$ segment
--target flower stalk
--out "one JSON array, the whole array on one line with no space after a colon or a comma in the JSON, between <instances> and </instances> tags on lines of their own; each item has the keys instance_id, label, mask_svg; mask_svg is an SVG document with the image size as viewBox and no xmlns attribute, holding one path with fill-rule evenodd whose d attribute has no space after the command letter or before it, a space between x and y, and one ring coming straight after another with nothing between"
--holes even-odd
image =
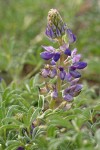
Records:
<instances>
[{"instance_id":1,"label":"flower stalk","mask_svg":"<svg viewBox=\"0 0 100 150\"><path fill-rule=\"evenodd\" d=\"M81 74L79 71L79 70L84 69L87 65L87 63L82 61L81 60L81 55L79 54L77 54L77 50L76 48L73 50L70 49L70 44L74 43L76 41L76 37L68 27L63 21L59 13L56 9L51 9L48 14L47 21L46 36L51 40L57 42L59 47L57 49L51 46L42 46L42 47L44 50L45 51L40 54L41 58L42 58L47 61L47 63L41 71L41 76L42 74L43 78L49 78L50 80L54 78L56 78L56 83L52 83L50 88L46 91L48 91L47 94L50 94L51 97L50 108L57 108L63 101L70 102L74 100L74 97L78 96L82 89L82 85L78 83L79 80L81 76ZM64 36L65 37L68 39L66 43ZM49 80L47 84L51 84L49 82ZM65 84L66 86L66 87L64 86Z\"/></svg>"}]
</instances>

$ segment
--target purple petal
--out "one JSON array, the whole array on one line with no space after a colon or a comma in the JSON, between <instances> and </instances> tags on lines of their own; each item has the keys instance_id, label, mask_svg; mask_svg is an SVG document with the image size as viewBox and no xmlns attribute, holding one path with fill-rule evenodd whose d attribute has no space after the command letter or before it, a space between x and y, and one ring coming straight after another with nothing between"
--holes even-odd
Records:
<instances>
[{"instance_id":1,"label":"purple petal","mask_svg":"<svg viewBox=\"0 0 100 150\"><path fill-rule=\"evenodd\" d=\"M74 56L72 60L73 63L79 62L79 61L81 58L81 54L78 54Z\"/></svg>"},{"instance_id":2,"label":"purple petal","mask_svg":"<svg viewBox=\"0 0 100 150\"><path fill-rule=\"evenodd\" d=\"M61 71L64 71L64 68L63 67L59 67L60 72Z\"/></svg>"},{"instance_id":3,"label":"purple petal","mask_svg":"<svg viewBox=\"0 0 100 150\"><path fill-rule=\"evenodd\" d=\"M80 78L75 78L77 79L72 80L70 83L71 86L77 84L77 82L78 82Z\"/></svg>"},{"instance_id":4,"label":"purple petal","mask_svg":"<svg viewBox=\"0 0 100 150\"><path fill-rule=\"evenodd\" d=\"M24 150L24 148L22 147L18 147L17 150Z\"/></svg>"},{"instance_id":5,"label":"purple petal","mask_svg":"<svg viewBox=\"0 0 100 150\"><path fill-rule=\"evenodd\" d=\"M54 39L55 37L55 35L52 29L53 28L50 28L49 33L50 33L49 36Z\"/></svg>"},{"instance_id":6,"label":"purple petal","mask_svg":"<svg viewBox=\"0 0 100 150\"><path fill-rule=\"evenodd\" d=\"M78 92L82 89L83 85L81 84L77 84L75 89L74 92Z\"/></svg>"},{"instance_id":7,"label":"purple petal","mask_svg":"<svg viewBox=\"0 0 100 150\"><path fill-rule=\"evenodd\" d=\"M54 78L55 77L57 73L56 69L52 69L54 70L50 70L49 75L50 78Z\"/></svg>"},{"instance_id":8,"label":"purple petal","mask_svg":"<svg viewBox=\"0 0 100 150\"><path fill-rule=\"evenodd\" d=\"M50 35L49 31L49 30L50 29L46 28L45 34L50 37L49 33Z\"/></svg>"},{"instance_id":9,"label":"purple petal","mask_svg":"<svg viewBox=\"0 0 100 150\"><path fill-rule=\"evenodd\" d=\"M55 35L52 29L53 28L48 25L46 29L45 34L50 38L54 39L55 37Z\"/></svg>"},{"instance_id":10,"label":"purple petal","mask_svg":"<svg viewBox=\"0 0 100 150\"><path fill-rule=\"evenodd\" d=\"M57 28L56 30L56 34L57 36L61 36L60 30Z\"/></svg>"},{"instance_id":11,"label":"purple petal","mask_svg":"<svg viewBox=\"0 0 100 150\"><path fill-rule=\"evenodd\" d=\"M77 51L76 47L72 52L71 54L72 58L76 55Z\"/></svg>"},{"instance_id":12,"label":"purple petal","mask_svg":"<svg viewBox=\"0 0 100 150\"><path fill-rule=\"evenodd\" d=\"M65 55L71 56L71 50L70 49L66 49L64 52Z\"/></svg>"},{"instance_id":13,"label":"purple petal","mask_svg":"<svg viewBox=\"0 0 100 150\"><path fill-rule=\"evenodd\" d=\"M65 32L65 27L63 25L61 28L61 34L64 34Z\"/></svg>"},{"instance_id":14,"label":"purple petal","mask_svg":"<svg viewBox=\"0 0 100 150\"><path fill-rule=\"evenodd\" d=\"M78 69L84 69L87 65L87 63L85 62L78 62L73 65Z\"/></svg>"},{"instance_id":15,"label":"purple petal","mask_svg":"<svg viewBox=\"0 0 100 150\"><path fill-rule=\"evenodd\" d=\"M51 59L54 55L54 53L51 53L47 51L43 51L45 52L40 53L41 58L46 59L44 60L48 60Z\"/></svg>"},{"instance_id":16,"label":"purple petal","mask_svg":"<svg viewBox=\"0 0 100 150\"><path fill-rule=\"evenodd\" d=\"M61 80L64 80L66 75L66 72L64 71L60 71L60 76Z\"/></svg>"},{"instance_id":17,"label":"purple petal","mask_svg":"<svg viewBox=\"0 0 100 150\"><path fill-rule=\"evenodd\" d=\"M71 101L73 100L73 96L72 96L69 94L63 96L64 100Z\"/></svg>"},{"instance_id":18,"label":"purple petal","mask_svg":"<svg viewBox=\"0 0 100 150\"><path fill-rule=\"evenodd\" d=\"M76 37L69 28L68 30L67 28L67 34L69 39L69 43L72 43L76 41Z\"/></svg>"},{"instance_id":19,"label":"purple petal","mask_svg":"<svg viewBox=\"0 0 100 150\"><path fill-rule=\"evenodd\" d=\"M78 71L74 70L75 71L69 71L69 73L70 73L72 77L76 78L80 78L81 76L81 75Z\"/></svg>"},{"instance_id":20,"label":"purple petal","mask_svg":"<svg viewBox=\"0 0 100 150\"><path fill-rule=\"evenodd\" d=\"M72 85L74 86L71 86L65 89L64 91L64 95L70 94L72 97L73 95L74 90L75 92L76 85Z\"/></svg>"},{"instance_id":21,"label":"purple petal","mask_svg":"<svg viewBox=\"0 0 100 150\"><path fill-rule=\"evenodd\" d=\"M50 65L56 65L56 62L52 59L50 63L52 64Z\"/></svg>"},{"instance_id":22,"label":"purple petal","mask_svg":"<svg viewBox=\"0 0 100 150\"><path fill-rule=\"evenodd\" d=\"M58 93L55 89L51 94L51 97L56 98L58 97Z\"/></svg>"},{"instance_id":23,"label":"purple petal","mask_svg":"<svg viewBox=\"0 0 100 150\"><path fill-rule=\"evenodd\" d=\"M60 53L58 52L56 53L55 53L53 58L56 63L58 61L60 57Z\"/></svg>"},{"instance_id":24,"label":"purple petal","mask_svg":"<svg viewBox=\"0 0 100 150\"><path fill-rule=\"evenodd\" d=\"M83 86L81 84L77 84L75 89L74 92L74 97L79 95L79 93L80 93Z\"/></svg>"},{"instance_id":25,"label":"purple petal","mask_svg":"<svg viewBox=\"0 0 100 150\"><path fill-rule=\"evenodd\" d=\"M66 73L65 80L69 82L71 81L72 77L70 74L71 73Z\"/></svg>"},{"instance_id":26,"label":"purple petal","mask_svg":"<svg viewBox=\"0 0 100 150\"><path fill-rule=\"evenodd\" d=\"M41 47L47 51L54 52L55 50L55 48L51 46L43 46Z\"/></svg>"},{"instance_id":27,"label":"purple petal","mask_svg":"<svg viewBox=\"0 0 100 150\"><path fill-rule=\"evenodd\" d=\"M47 69L42 69L41 75L45 78L49 75L49 70Z\"/></svg>"},{"instance_id":28,"label":"purple petal","mask_svg":"<svg viewBox=\"0 0 100 150\"><path fill-rule=\"evenodd\" d=\"M69 69L69 71L73 71L77 69L76 68L75 66L70 66Z\"/></svg>"},{"instance_id":29,"label":"purple petal","mask_svg":"<svg viewBox=\"0 0 100 150\"><path fill-rule=\"evenodd\" d=\"M60 50L64 51L69 48L69 44L65 44L61 46L60 45Z\"/></svg>"}]
</instances>

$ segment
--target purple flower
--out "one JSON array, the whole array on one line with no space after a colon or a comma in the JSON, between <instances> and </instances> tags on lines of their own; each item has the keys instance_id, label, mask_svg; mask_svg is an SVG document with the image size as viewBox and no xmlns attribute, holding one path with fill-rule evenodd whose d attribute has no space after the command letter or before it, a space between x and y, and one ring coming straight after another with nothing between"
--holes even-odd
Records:
<instances>
[{"instance_id":1,"label":"purple flower","mask_svg":"<svg viewBox=\"0 0 100 150\"><path fill-rule=\"evenodd\" d=\"M75 71L71 70L69 72L72 77L76 78L80 78L81 76L81 75L78 71L74 70Z\"/></svg>"},{"instance_id":2,"label":"purple flower","mask_svg":"<svg viewBox=\"0 0 100 150\"><path fill-rule=\"evenodd\" d=\"M76 48L72 51L71 55L73 64L74 63L79 62L81 58L81 54L77 54L77 49Z\"/></svg>"},{"instance_id":3,"label":"purple flower","mask_svg":"<svg viewBox=\"0 0 100 150\"><path fill-rule=\"evenodd\" d=\"M40 55L43 59L47 60L51 59L54 55L55 54L47 51L45 51L40 54Z\"/></svg>"},{"instance_id":4,"label":"purple flower","mask_svg":"<svg viewBox=\"0 0 100 150\"><path fill-rule=\"evenodd\" d=\"M64 52L65 55L71 56L71 50L67 48Z\"/></svg>"},{"instance_id":5,"label":"purple flower","mask_svg":"<svg viewBox=\"0 0 100 150\"><path fill-rule=\"evenodd\" d=\"M43 49L49 52L54 52L55 50L55 48L51 46L42 46Z\"/></svg>"},{"instance_id":6,"label":"purple flower","mask_svg":"<svg viewBox=\"0 0 100 150\"><path fill-rule=\"evenodd\" d=\"M49 69L45 69L47 68L43 69L42 68L41 74L45 79L49 74Z\"/></svg>"},{"instance_id":7,"label":"purple flower","mask_svg":"<svg viewBox=\"0 0 100 150\"><path fill-rule=\"evenodd\" d=\"M75 62L73 66L77 69L84 69L87 65L87 63L85 62L76 62L76 64Z\"/></svg>"},{"instance_id":8,"label":"purple flower","mask_svg":"<svg viewBox=\"0 0 100 150\"><path fill-rule=\"evenodd\" d=\"M52 59L50 63L52 64L50 65L56 65L56 62Z\"/></svg>"},{"instance_id":9,"label":"purple flower","mask_svg":"<svg viewBox=\"0 0 100 150\"><path fill-rule=\"evenodd\" d=\"M77 79L72 80L70 83L71 86L77 84L77 82L78 82L80 78L75 78Z\"/></svg>"},{"instance_id":10,"label":"purple flower","mask_svg":"<svg viewBox=\"0 0 100 150\"><path fill-rule=\"evenodd\" d=\"M24 148L20 146L20 147L17 148L17 150L26 150Z\"/></svg>"},{"instance_id":11,"label":"purple flower","mask_svg":"<svg viewBox=\"0 0 100 150\"><path fill-rule=\"evenodd\" d=\"M50 46L43 46L41 47L45 50L39 55L45 60L50 60L46 63L48 63L41 72L41 75L45 78L50 77L48 78L52 78L56 77L58 79L56 85L57 83L57 89L55 84L53 87L51 82L50 85L47 83L48 86L44 87L44 88L46 91L50 93L51 91L51 98L52 96L54 100L55 99L57 98L57 103L60 98L61 100L61 94L57 93L60 92L62 92L62 96L64 100L69 101L69 102L73 100L75 96L76 96L81 92L82 86L81 84L78 84L79 78L80 80L81 75L79 71L80 69L84 69L87 65L87 63L82 61L81 60L81 54L77 54L77 49L75 48L72 52L71 50L69 46L70 46L70 44L76 41L76 37L72 32L66 25L63 21L59 13L56 9L51 9L48 14L47 21L46 35L52 40L54 40L58 42L60 46L56 50L54 47ZM67 36L68 40L68 42L67 44L64 38L62 37ZM66 81L68 82L69 88L68 86L65 90L64 87L67 85ZM68 68L65 68L65 64L66 66ZM61 80L63 81L58 81ZM66 54L66 58L65 56Z\"/></svg>"},{"instance_id":12,"label":"purple flower","mask_svg":"<svg viewBox=\"0 0 100 150\"><path fill-rule=\"evenodd\" d=\"M55 90L51 93L51 97L56 98L58 97L58 93L57 90Z\"/></svg>"},{"instance_id":13,"label":"purple flower","mask_svg":"<svg viewBox=\"0 0 100 150\"><path fill-rule=\"evenodd\" d=\"M61 80L64 80L66 75L66 72L65 72L63 67L59 67L60 72L59 77L60 75Z\"/></svg>"},{"instance_id":14,"label":"purple flower","mask_svg":"<svg viewBox=\"0 0 100 150\"><path fill-rule=\"evenodd\" d=\"M68 30L66 31L69 39L69 43L72 43L76 41L76 37L72 32L70 29L66 29Z\"/></svg>"},{"instance_id":15,"label":"purple flower","mask_svg":"<svg viewBox=\"0 0 100 150\"><path fill-rule=\"evenodd\" d=\"M60 52L56 52L54 48L51 46L41 46L46 50L39 55L43 58L43 59L48 60L52 58L52 61L53 59L56 63L59 59L60 57Z\"/></svg>"},{"instance_id":16,"label":"purple flower","mask_svg":"<svg viewBox=\"0 0 100 150\"><path fill-rule=\"evenodd\" d=\"M64 51L69 48L69 44L62 44L64 45L60 46L60 50Z\"/></svg>"},{"instance_id":17,"label":"purple flower","mask_svg":"<svg viewBox=\"0 0 100 150\"><path fill-rule=\"evenodd\" d=\"M58 52L57 51L54 55L53 59L56 63L58 61L60 57L60 53Z\"/></svg>"},{"instance_id":18,"label":"purple flower","mask_svg":"<svg viewBox=\"0 0 100 150\"><path fill-rule=\"evenodd\" d=\"M68 83L69 82L72 80L72 75L71 77L70 73L66 73L65 79Z\"/></svg>"},{"instance_id":19,"label":"purple flower","mask_svg":"<svg viewBox=\"0 0 100 150\"><path fill-rule=\"evenodd\" d=\"M54 78L57 74L57 73L56 69L53 69L49 71L49 75L47 75L51 78Z\"/></svg>"},{"instance_id":20,"label":"purple flower","mask_svg":"<svg viewBox=\"0 0 100 150\"><path fill-rule=\"evenodd\" d=\"M72 96L69 94L63 96L64 100L71 101L73 100L73 96Z\"/></svg>"},{"instance_id":21,"label":"purple flower","mask_svg":"<svg viewBox=\"0 0 100 150\"><path fill-rule=\"evenodd\" d=\"M58 97L58 92L56 86L57 85L53 85L53 90L51 94L51 97L56 98Z\"/></svg>"},{"instance_id":22,"label":"purple flower","mask_svg":"<svg viewBox=\"0 0 100 150\"><path fill-rule=\"evenodd\" d=\"M72 98L76 96L81 92L82 86L81 84L77 84L72 86L71 86L64 90L63 95L64 100L71 101L74 99Z\"/></svg>"}]
</instances>

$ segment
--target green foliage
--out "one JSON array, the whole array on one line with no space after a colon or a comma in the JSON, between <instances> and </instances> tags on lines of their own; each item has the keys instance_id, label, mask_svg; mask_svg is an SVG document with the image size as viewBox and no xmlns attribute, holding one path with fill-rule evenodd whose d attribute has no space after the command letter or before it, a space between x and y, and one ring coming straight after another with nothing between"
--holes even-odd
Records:
<instances>
[{"instance_id":1,"label":"green foliage","mask_svg":"<svg viewBox=\"0 0 100 150\"><path fill-rule=\"evenodd\" d=\"M99 74L100 74L99 59L100 52L99 47L99 1L93 0L89 1L79 0L61 0L63 1L45 0L42 1L38 0L0 0L0 150L17 150L18 147L21 146L25 148L25 150L100 150L100 105L99 90L98 86L100 81ZM77 36L77 42L74 46L76 46L86 59L88 66L83 76L83 80L84 88L80 95L76 98L74 100L72 104L68 103L63 109L59 107L55 109L48 108L48 104L47 97L39 94L38 87L41 87L44 83L40 77L38 73L40 69L43 62L40 58L40 53L42 50L41 45L50 45L49 40L45 38L44 32L45 30L47 13L51 8L55 8L59 10L61 14L65 21ZM55 47L57 47L56 43L53 43ZM50 82L56 82L51 80ZM73 48L71 45L71 49Z\"/></svg>"},{"instance_id":2,"label":"green foliage","mask_svg":"<svg viewBox=\"0 0 100 150\"><path fill-rule=\"evenodd\" d=\"M39 84L36 81L37 76L19 86L13 83L7 87L3 79L0 85L0 138L1 150L12 150L10 149L16 150L20 146L24 147L27 150L33 149L36 150L64 150L68 149L69 150L80 149L84 150L84 149L88 150L96 149L98 150L100 146L99 143L100 138L99 137L99 132L100 120L99 116L100 104L98 100L96 100L96 104L93 105L92 93L88 95L86 91L90 92L90 90L83 90L81 94L74 100L72 104L68 103L63 109L59 108L53 109L55 110L49 109L45 109L44 103L46 103L46 99L41 94L39 99L38 96L38 91L36 87ZM33 128L31 127L33 123Z\"/></svg>"}]
</instances>

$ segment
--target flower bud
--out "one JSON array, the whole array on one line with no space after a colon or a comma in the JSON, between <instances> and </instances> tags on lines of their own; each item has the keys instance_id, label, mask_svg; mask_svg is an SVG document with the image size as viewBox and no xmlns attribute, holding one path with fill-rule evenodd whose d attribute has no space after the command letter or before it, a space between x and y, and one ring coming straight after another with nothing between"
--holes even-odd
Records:
<instances>
[{"instance_id":1,"label":"flower bud","mask_svg":"<svg viewBox=\"0 0 100 150\"><path fill-rule=\"evenodd\" d=\"M49 38L54 39L60 37L62 37L65 33L66 26L63 21L59 13L56 9L52 9L48 12L47 23L46 34Z\"/></svg>"}]
</instances>

